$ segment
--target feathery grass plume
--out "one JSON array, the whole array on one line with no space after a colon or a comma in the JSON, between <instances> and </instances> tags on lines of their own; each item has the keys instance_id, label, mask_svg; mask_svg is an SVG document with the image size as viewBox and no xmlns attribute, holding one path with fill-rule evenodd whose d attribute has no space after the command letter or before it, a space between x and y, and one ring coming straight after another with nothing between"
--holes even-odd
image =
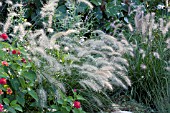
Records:
<instances>
[{"instance_id":1,"label":"feathery grass plume","mask_svg":"<svg viewBox=\"0 0 170 113\"><path fill-rule=\"evenodd\" d=\"M47 103L47 95L46 91L42 88L40 88L40 90L39 88L37 92L39 97L40 98L39 103L42 108L45 108Z\"/></svg>"},{"instance_id":2,"label":"feathery grass plume","mask_svg":"<svg viewBox=\"0 0 170 113\"><path fill-rule=\"evenodd\" d=\"M152 33L153 31L154 30L159 29L162 33L165 36L168 31L168 30L170 27L170 22L167 22L161 18L159 18L159 23L156 23L155 20L155 13L149 13L145 15L144 16L144 12L140 9L143 7L139 6L136 10L136 14L134 19L135 23L135 27L137 31L142 33L143 36L149 36L149 40L153 40L154 37ZM129 29L131 29L130 27Z\"/></svg>"},{"instance_id":3,"label":"feathery grass plume","mask_svg":"<svg viewBox=\"0 0 170 113\"><path fill-rule=\"evenodd\" d=\"M19 24L14 26L13 33L10 34L14 35L18 35L18 38L21 39L19 40L23 42L24 40L25 35L26 36L29 31L30 30L26 30L26 27L31 27L31 23L27 22L23 22L25 23Z\"/></svg>"},{"instance_id":4,"label":"feathery grass plume","mask_svg":"<svg viewBox=\"0 0 170 113\"><path fill-rule=\"evenodd\" d=\"M13 2L10 0L6 0L5 2L6 4L13 5Z\"/></svg>"},{"instance_id":5,"label":"feathery grass plume","mask_svg":"<svg viewBox=\"0 0 170 113\"><path fill-rule=\"evenodd\" d=\"M95 34L93 35L98 34L98 39L92 39L94 38L85 41L80 45L75 46L74 44L77 43L77 40L73 40L71 44L70 42L69 44L74 46L73 47L69 49L75 54L71 55L80 58L78 59L80 63L72 64L71 67L67 67L77 69L80 75L84 76L84 79L80 80L79 83L84 87L91 88L95 91L101 91L103 88L113 90L113 85L120 86L127 89L126 85L131 85L130 81L128 77L124 77L124 78L117 74L115 77L115 70L125 73L127 72L126 67L127 65L128 67L128 62L122 57L124 53L128 53L130 51L129 50L124 48L130 48L130 44L126 41L122 43L115 38L109 35L107 35L101 31L97 30L93 32ZM117 59L117 61L114 61L111 56L115 56ZM60 45L62 41L63 41L65 37L62 37L59 43ZM116 69L120 68L119 69L119 70ZM95 84L93 83L96 82Z\"/></svg>"},{"instance_id":6,"label":"feathery grass plume","mask_svg":"<svg viewBox=\"0 0 170 113\"><path fill-rule=\"evenodd\" d=\"M88 7L89 5L90 9L93 9L93 5L87 0L79 0L77 2L81 3L79 2L85 3Z\"/></svg>"},{"instance_id":7,"label":"feathery grass plume","mask_svg":"<svg viewBox=\"0 0 170 113\"><path fill-rule=\"evenodd\" d=\"M3 25L3 32L7 32L9 28L11 26L11 20L13 16L15 16L16 13L13 14L13 13L8 14L8 17L5 24ZM12 14L12 15L11 15Z\"/></svg>"},{"instance_id":8,"label":"feathery grass plume","mask_svg":"<svg viewBox=\"0 0 170 113\"><path fill-rule=\"evenodd\" d=\"M167 48L170 49L170 39L169 37L166 41L167 45Z\"/></svg>"},{"instance_id":9,"label":"feathery grass plume","mask_svg":"<svg viewBox=\"0 0 170 113\"><path fill-rule=\"evenodd\" d=\"M55 12L55 10L58 5L59 0L49 0L47 4L46 4L41 8L41 12L40 13L42 18L48 17L48 24L46 23L45 22L44 27L51 28L52 26L52 22L53 20L52 19Z\"/></svg>"}]
</instances>

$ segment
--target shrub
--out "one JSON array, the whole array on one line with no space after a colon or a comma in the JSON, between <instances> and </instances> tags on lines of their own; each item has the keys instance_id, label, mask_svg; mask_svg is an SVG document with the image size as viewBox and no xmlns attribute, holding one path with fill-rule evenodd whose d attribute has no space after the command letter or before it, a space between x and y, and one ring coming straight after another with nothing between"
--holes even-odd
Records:
<instances>
[{"instance_id":1,"label":"shrub","mask_svg":"<svg viewBox=\"0 0 170 113\"><path fill-rule=\"evenodd\" d=\"M88 37L92 39L86 40L88 38L82 35L86 32L86 29L81 28L81 24L76 29L76 20L69 24L75 26L71 26L72 30L69 26L67 31L56 32L53 19L52 19L55 14L55 9L58 4L58 0L51 0L44 5L40 13L43 21L43 28L32 30L33 25L30 23L25 21L23 14L22 5L11 6L11 11L8 15L6 23L2 24L1 32L11 33L8 36L12 38L7 41L13 45L8 44L9 48L11 47L12 51L11 53L13 57L8 60L14 62L9 65L14 65L16 60L22 64L24 69L21 73L20 72L20 65L16 64L19 70L14 69L17 73L14 80L12 79L9 80L12 86L13 93L17 93L17 90L24 90L25 97L18 98L18 100L13 102L21 109L12 107L11 100L7 98L9 100L2 102L10 108L3 106L9 110L18 110L26 112L30 111L41 112L51 112L52 109L63 111L73 111L77 112L84 111L81 109L77 109L72 106L75 102L75 107L80 108L78 100L82 102L81 106L84 108L91 108L86 110L92 112L99 111L103 111L100 108L90 104L91 103L99 103L101 107L104 105L100 104L104 101L111 102L108 97L106 93L107 89L112 90L115 88L112 86L120 86L126 89L132 84L126 75L127 73L128 61L122 56L126 53L132 53L133 50L125 38L123 37L119 40L98 30L92 32L92 36ZM81 92L78 96L70 91L74 88ZM19 76L17 74L23 74L22 81L18 80ZM18 7L19 9L20 15L14 12ZM25 106L19 106L22 104L18 102L25 102ZM83 22L78 16L78 22ZM3 65L7 66L7 62L4 62ZM27 57L31 58L31 63ZM110 103L106 103L105 108ZM23 81L26 85L22 86ZM24 76L25 74L29 74L29 76ZM14 20L16 17L18 21ZM26 57L19 57L23 55ZM83 99L80 95L83 95ZM101 100L104 98L107 100ZM26 110L26 106L28 107Z\"/></svg>"}]
</instances>

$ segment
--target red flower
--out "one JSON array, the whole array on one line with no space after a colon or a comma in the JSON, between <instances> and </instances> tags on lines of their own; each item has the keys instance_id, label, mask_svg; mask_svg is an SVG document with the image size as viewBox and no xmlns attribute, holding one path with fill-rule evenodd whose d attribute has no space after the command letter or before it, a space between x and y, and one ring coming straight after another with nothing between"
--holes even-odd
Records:
<instances>
[{"instance_id":1,"label":"red flower","mask_svg":"<svg viewBox=\"0 0 170 113\"><path fill-rule=\"evenodd\" d=\"M4 38L2 39L7 40L8 36L6 33L4 33L0 35L0 38Z\"/></svg>"},{"instance_id":2,"label":"red flower","mask_svg":"<svg viewBox=\"0 0 170 113\"><path fill-rule=\"evenodd\" d=\"M79 101L74 101L74 104L73 102L74 107L78 109L79 107L80 109L81 105Z\"/></svg>"},{"instance_id":3,"label":"red flower","mask_svg":"<svg viewBox=\"0 0 170 113\"><path fill-rule=\"evenodd\" d=\"M12 88L7 88L6 93L10 95L14 92L10 89Z\"/></svg>"},{"instance_id":4,"label":"red flower","mask_svg":"<svg viewBox=\"0 0 170 113\"><path fill-rule=\"evenodd\" d=\"M3 61L1 62L3 66L8 66L8 63L5 61Z\"/></svg>"},{"instance_id":5,"label":"red flower","mask_svg":"<svg viewBox=\"0 0 170 113\"><path fill-rule=\"evenodd\" d=\"M21 62L26 63L26 59L22 58Z\"/></svg>"},{"instance_id":6,"label":"red flower","mask_svg":"<svg viewBox=\"0 0 170 113\"><path fill-rule=\"evenodd\" d=\"M7 84L7 80L4 78L0 78L0 84L3 85Z\"/></svg>"},{"instance_id":7,"label":"red flower","mask_svg":"<svg viewBox=\"0 0 170 113\"><path fill-rule=\"evenodd\" d=\"M4 93L0 88L0 95L4 94Z\"/></svg>"},{"instance_id":8,"label":"red flower","mask_svg":"<svg viewBox=\"0 0 170 113\"><path fill-rule=\"evenodd\" d=\"M17 54L17 51L16 50L12 50L12 54Z\"/></svg>"},{"instance_id":9,"label":"red flower","mask_svg":"<svg viewBox=\"0 0 170 113\"><path fill-rule=\"evenodd\" d=\"M3 108L4 109L2 104L0 104L0 112L3 112Z\"/></svg>"}]
</instances>

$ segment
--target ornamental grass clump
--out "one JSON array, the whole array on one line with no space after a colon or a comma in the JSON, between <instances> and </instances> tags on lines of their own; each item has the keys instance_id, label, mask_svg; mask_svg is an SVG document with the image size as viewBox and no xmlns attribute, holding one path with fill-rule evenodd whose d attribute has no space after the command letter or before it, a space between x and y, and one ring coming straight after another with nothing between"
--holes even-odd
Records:
<instances>
[{"instance_id":1,"label":"ornamental grass clump","mask_svg":"<svg viewBox=\"0 0 170 113\"><path fill-rule=\"evenodd\" d=\"M134 56L132 57L127 57L127 59L129 63L129 67L128 72L130 77L132 81L132 89L131 91L132 97L139 101L144 103L152 108L157 112L168 113L169 100L169 96L168 92L169 88L168 84L169 78L169 74L167 74L167 65L170 57L169 56L170 52L168 46L169 48L168 42L169 32L168 34L169 28L169 24L170 22L163 19L162 18L158 19L155 18L155 13L150 13L146 14L142 11L140 6L136 9L136 14L134 19L135 27L133 27L133 30L130 38L129 39L134 46L133 45L134 51Z\"/></svg>"}]
</instances>

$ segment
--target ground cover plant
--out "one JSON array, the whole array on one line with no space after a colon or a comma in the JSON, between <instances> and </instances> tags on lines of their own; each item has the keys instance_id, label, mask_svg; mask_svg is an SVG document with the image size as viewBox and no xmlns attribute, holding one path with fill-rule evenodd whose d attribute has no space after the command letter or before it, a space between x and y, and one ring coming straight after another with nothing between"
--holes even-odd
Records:
<instances>
[{"instance_id":1,"label":"ground cover plant","mask_svg":"<svg viewBox=\"0 0 170 113\"><path fill-rule=\"evenodd\" d=\"M167 113L170 111L170 102L169 98L170 86L169 78L170 54L169 48L170 48L169 30L170 24L168 16L168 1L156 1L152 2L148 1L112 0L49 0L45 1L41 0L31 0L25 1L13 0L15 1L6 0L0 2L1 15L0 16L0 59L1 63L0 70L0 112L10 112L14 113L18 112L57 113L81 113L112 112L121 110L125 110L140 113L144 112Z\"/></svg>"}]
</instances>

